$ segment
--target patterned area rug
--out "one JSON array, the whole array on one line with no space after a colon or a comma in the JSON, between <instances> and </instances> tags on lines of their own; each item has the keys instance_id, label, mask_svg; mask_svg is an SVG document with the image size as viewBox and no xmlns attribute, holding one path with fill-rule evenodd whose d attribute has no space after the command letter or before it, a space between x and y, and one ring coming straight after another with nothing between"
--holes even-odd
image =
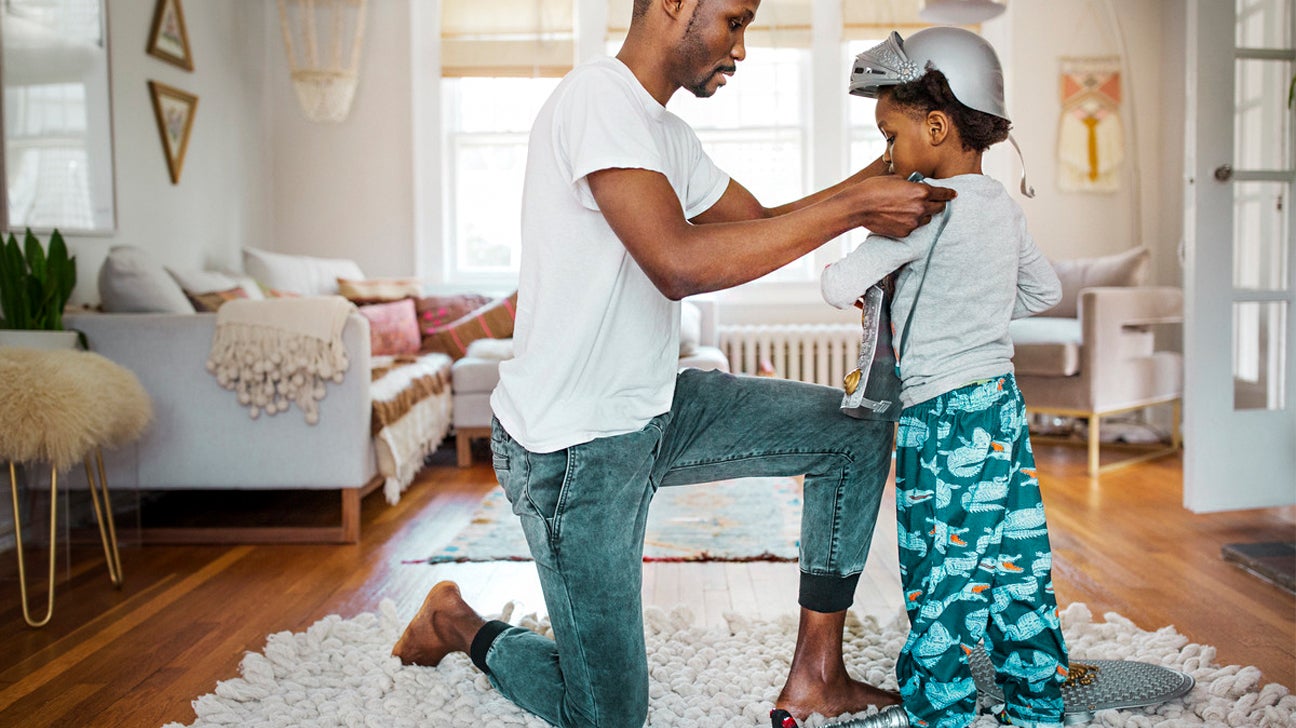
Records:
<instances>
[{"instance_id":1,"label":"patterned area rug","mask_svg":"<svg viewBox=\"0 0 1296 728\"><path fill-rule=\"evenodd\" d=\"M661 488L655 496L649 512L644 561L797 561L803 486L799 477L735 479L704 484ZM427 559L429 563L508 560L523 561L531 559L520 524L502 490L497 488L489 493L465 530L456 536L444 549Z\"/></svg>"},{"instance_id":2,"label":"patterned area rug","mask_svg":"<svg viewBox=\"0 0 1296 728\"><path fill-rule=\"evenodd\" d=\"M390 652L407 620L388 599L377 612L344 619L333 614L300 633L280 632L269 637L263 652L245 655L237 677L219 682L214 692L194 699L194 728L222 726L260 726L266 728L361 726L412 728L424 726L506 726L544 728L547 724L505 700L463 654L451 654L436 668L404 666ZM764 622L730 615L728 627L696 627L692 615L682 606L670 611L648 606L644 614L651 681L648 728L758 728L769 725L768 713L786 676L798 626L795 614ZM1084 604L1072 604L1062 612L1062 626L1073 658L1139 660L1191 674L1197 686L1185 696L1150 708L1099 711L1090 725L1106 728L1178 728L1189 726L1272 728L1296 728L1296 697L1278 683L1265 684L1257 667L1218 666L1214 647L1192 643L1169 626L1149 633L1114 612L1098 623ZM903 616L885 627L869 616L862 620L849 617L844 643L847 668L859 678L895 690L894 662L908 630ZM529 618L515 619L507 606L501 618L544 633L548 624ZM972 728L996 728L996 720L983 715ZM814 715L803 726L821 728L827 721ZM178 722L163 728L184 728Z\"/></svg>"}]
</instances>

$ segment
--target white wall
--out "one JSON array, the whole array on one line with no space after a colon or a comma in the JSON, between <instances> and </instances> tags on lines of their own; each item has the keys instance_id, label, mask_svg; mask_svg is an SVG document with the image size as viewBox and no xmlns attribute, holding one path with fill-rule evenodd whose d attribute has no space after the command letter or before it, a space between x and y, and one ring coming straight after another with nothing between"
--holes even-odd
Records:
<instances>
[{"instance_id":1,"label":"white wall","mask_svg":"<svg viewBox=\"0 0 1296 728\"><path fill-rule=\"evenodd\" d=\"M185 11L196 70L190 74L143 53L155 0L114 0L109 4L115 132L118 232L111 236L72 239L82 269L75 301L97 301L96 271L110 244L138 244L171 266L240 267L238 250L247 244L286 252L354 258L369 276L408 275L419 270L419 260L439 260L439 220L424 219L426 249L416 251L413 68L411 0L379 0L369 3L360 82L349 118L339 125L309 122L297 105L280 39L276 4L259 0L185 3ZM1119 53L1122 47L1105 14L1106 0L1054 0L1048 3L1016 1L986 31L1001 46L1008 69L1009 102L1037 198L1022 201L1037 241L1051 258L1079 257L1120 251L1140 241L1152 248L1154 280L1177 285L1180 274L1176 251L1181 232L1183 3L1178 0L1121 0L1116 7L1128 52L1125 121L1138 127L1129 148L1121 192L1104 194L1063 193L1055 186L1059 56ZM200 101L181 184L170 185L148 96L146 80L153 78L199 95ZM1004 144L986 161L1012 188L1019 167ZM799 306L776 306L799 319L835 316L813 300ZM761 311L756 318L769 321L781 311Z\"/></svg>"},{"instance_id":2,"label":"white wall","mask_svg":"<svg viewBox=\"0 0 1296 728\"><path fill-rule=\"evenodd\" d=\"M114 235L69 237L69 245L78 258L78 285L72 302L98 302L96 274L111 245L126 244L142 247L163 264L178 267L239 267L239 248L262 238L270 220L269 189L261 113L265 40L261 19L246 9L261 7L259 0L185 3L184 9L195 71L189 72L145 54L155 0L114 0L108 2L116 192L117 230ZM171 184L146 81L153 79L199 96L199 103L179 185Z\"/></svg>"},{"instance_id":3,"label":"white wall","mask_svg":"<svg viewBox=\"0 0 1296 728\"><path fill-rule=\"evenodd\" d=\"M1182 229L1183 67L1183 2L1174 0L1054 0L1050 2L1011 2L1006 16L1011 27L1007 77L1009 103L1014 119L1014 134L1024 150L1030 180L1038 194L1033 200L1021 199L1033 236L1045 254L1054 259L1094 256L1121 251L1140 243L1152 249L1153 282L1179 286L1181 278L1177 250ZM1127 139L1120 191L1108 193L1063 192L1056 186L1060 57L1103 55L1124 55L1122 118ZM1109 4L1115 5L1116 27L1107 11ZM1011 150L997 147L993 154L1006 154ZM1018 166L1014 159L1009 167L1016 173Z\"/></svg>"},{"instance_id":4,"label":"white wall","mask_svg":"<svg viewBox=\"0 0 1296 728\"><path fill-rule=\"evenodd\" d=\"M367 276L407 276L415 273L410 32L410 0L377 0L367 4L366 35L360 65L360 78L349 117L339 124L310 122L301 111L289 78L287 60L279 40L277 10L268 2L264 22L275 32L266 72L270 77L271 156L274 182L271 194L275 211L272 236L264 246L284 252L355 259Z\"/></svg>"}]
</instances>

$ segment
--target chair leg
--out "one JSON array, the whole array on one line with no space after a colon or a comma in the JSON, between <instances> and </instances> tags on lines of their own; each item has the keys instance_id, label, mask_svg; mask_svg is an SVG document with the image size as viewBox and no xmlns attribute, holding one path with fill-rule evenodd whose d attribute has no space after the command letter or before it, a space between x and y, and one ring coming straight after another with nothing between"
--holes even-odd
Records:
<instances>
[{"instance_id":1,"label":"chair leg","mask_svg":"<svg viewBox=\"0 0 1296 728\"><path fill-rule=\"evenodd\" d=\"M456 440L457 462L458 467L469 467L472 463L471 438L467 432L461 431L457 433Z\"/></svg>"},{"instance_id":2,"label":"chair leg","mask_svg":"<svg viewBox=\"0 0 1296 728\"><path fill-rule=\"evenodd\" d=\"M121 588L124 580L113 515L101 449L96 448L95 453L98 469L98 489L91 463L91 456L87 454L85 465L89 489L103 546L110 579L115 587Z\"/></svg>"},{"instance_id":3,"label":"chair leg","mask_svg":"<svg viewBox=\"0 0 1296 728\"><path fill-rule=\"evenodd\" d=\"M1088 476L1095 477L1099 474L1100 434L1099 430L1100 422L1100 416L1095 413L1090 415L1088 419Z\"/></svg>"},{"instance_id":4,"label":"chair leg","mask_svg":"<svg viewBox=\"0 0 1296 728\"><path fill-rule=\"evenodd\" d=\"M1175 399L1172 404L1172 449L1178 451L1182 446L1182 434L1180 424L1182 413L1182 399Z\"/></svg>"},{"instance_id":5,"label":"chair leg","mask_svg":"<svg viewBox=\"0 0 1296 728\"><path fill-rule=\"evenodd\" d=\"M15 549L17 556L22 611L24 619L29 626L36 628L42 627L50 621L54 607L56 562L57 492L57 469L51 466L49 560L49 585L47 609L44 618L38 621L33 620L29 610L20 512L15 462L9 461L9 469L11 488L15 541Z\"/></svg>"}]
</instances>

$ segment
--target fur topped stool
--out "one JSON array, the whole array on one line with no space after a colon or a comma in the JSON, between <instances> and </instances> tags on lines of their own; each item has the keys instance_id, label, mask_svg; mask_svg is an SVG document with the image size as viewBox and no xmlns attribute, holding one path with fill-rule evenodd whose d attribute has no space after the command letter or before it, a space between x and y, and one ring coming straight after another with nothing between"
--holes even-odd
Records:
<instances>
[{"instance_id":1,"label":"fur topped stool","mask_svg":"<svg viewBox=\"0 0 1296 728\"><path fill-rule=\"evenodd\" d=\"M149 397L132 372L96 353L73 350L46 350L0 347L0 457L9 467L23 617L31 627L43 627L52 617L54 602L58 475L80 461L84 464L110 576L114 586L121 587L122 571L101 449L125 444L140 436L153 416ZM50 556L48 606L43 620L33 620L29 612L16 469L17 463L39 463L50 465Z\"/></svg>"}]
</instances>

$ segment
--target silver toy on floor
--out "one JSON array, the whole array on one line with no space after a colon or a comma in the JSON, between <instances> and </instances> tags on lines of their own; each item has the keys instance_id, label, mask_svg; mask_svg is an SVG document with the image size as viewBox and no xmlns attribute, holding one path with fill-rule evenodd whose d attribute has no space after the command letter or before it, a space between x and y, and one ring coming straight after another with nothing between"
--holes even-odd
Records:
<instances>
[{"instance_id":1,"label":"silver toy on floor","mask_svg":"<svg viewBox=\"0 0 1296 728\"><path fill-rule=\"evenodd\" d=\"M1156 705L1184 696L1194 687L1195 681L1190 675L1153 664L1124 660L1074 660L1070 662L1071 674L1062 688L1064 707L1064 724L1068 726L1086 724L1094 719L1096 712L1104 710L1138 708ZM969 658L983 713L997 712L1005 699L995 679L995 670L983 646L978 645ZM829 728L911 728L906 712L898 706L891 706L872 716L829 724ZM773 728L798 728L798 724L785 711L776 710L771 713Z\"/></svg>"}]
</instances>

